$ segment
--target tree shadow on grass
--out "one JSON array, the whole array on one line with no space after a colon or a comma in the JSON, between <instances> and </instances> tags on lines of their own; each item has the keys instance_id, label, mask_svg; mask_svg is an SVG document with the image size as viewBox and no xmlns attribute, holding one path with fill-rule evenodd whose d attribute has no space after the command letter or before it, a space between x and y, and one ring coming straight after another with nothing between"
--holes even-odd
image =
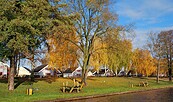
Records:
<instances>
[{"instance_id":1,"label":"tree shadow on grass","mask_svg":"<svg viewBox=\"0 0 173 102\"><path fill-rule=\"evenodd\" d=\"M34 82L44 81L50 84L53 82L55 82L57 78L55 77L47 77L43 78L36 78L35 77Z\"/></svg>"},{"instance_id":2,"label":"tree shadow on grass","mask_svg":"<svg viewBox=\"0 0 173 102\"><path fill-rule=\"evenodd\" d=\"M29 80L27 79L29 78L16 78L15 83L17 84L14 85L14 89L15 89L23 83Z\"/></svg>"},{"instance_id":3,"label":"tree shadow on grass","mask_svg":"<svg viewBox=\"0 0 173 102\"><path fill-rule=\"evenodd\" d=\"M29 78L25 78L15 77L14 80L14 89L15 89L23 83L27 81L29 82ZM3 83L8 84L8 78L0 78L0 83ZM24 85L29 85L30 83L26 84Z\"/></svg>"},{"instance_id":4,"label":"tree shadow on grass","mask_svg":"<svg viewBox=\"0 0 173 102\"><path fill-rule=\"evenodd\" d=\"M29 77L26 78L16 77L14 79L14 89L18 88L21 84L24 85L33 85L31 84L36 83L40 81L44 81L50 84L51 84L51 83L56 81L56 78L35 78L34 81L31 81ZM3 83L8 84L8 78L0 78L0 83Z\"/></svg>"},{"instance_id":5,"label":"tree shadow on grass","mask_svg":"<svg viewBox=\"0 0 173 102\"><path fill-rule=\"evenodd\" d=\"M46 78L34 78L31 82L31 79L29 78L19 79L16 83L15 87L16 89L19 85L23 84L21 85L33 85L31 84L36 83L40 81L44 81L50 84L51 84L51 83L56 81L56 78L48 77Z\"/></svg>"},{"instance_id":6,"label":"tree shadow on grass","mask_svg":"<svg viewBox=\"0 0 173 102\"><path fill-rule=\"evenodd\" d=\"M0 78L0 83L8 83L8 79L6 78Z\"/></svg>"},{"instance_id":7,"label":"tree shadow on grass","mask_svg":"<svg viewBox=\"0 0 173 102\"><path fill-rule=\"evenodd\" d=\"M40 78L34 78L34 81L30 81L32 80L28 77L23 78L19 77L15 77L14 82L14 89L16 89L21 85L33 85L31 84L36 83L40 81L44 81L50 84L53 82L55 82L57 78L55 77L54 79L54 77ZM3 83L8 84L8 78L0 78L0 83Z\"/></svg>"}]
</instances>

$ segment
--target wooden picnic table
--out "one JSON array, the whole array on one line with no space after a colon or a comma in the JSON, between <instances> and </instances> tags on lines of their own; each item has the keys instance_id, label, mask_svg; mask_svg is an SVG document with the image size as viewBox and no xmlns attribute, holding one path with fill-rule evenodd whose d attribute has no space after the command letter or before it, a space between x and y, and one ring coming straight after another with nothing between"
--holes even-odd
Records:
<instances>
[{"instance_id":1,"label":"wooden picnic table","mask_svg":"<svg viewBox=\"0 0 173 102\"><path fill-rule=\"evenodd\" d=\"M70 93L74 91L75 89L78 93L83 87L84 83L80 84L77 80L76 82L76 79L73 79L73 85L71 86L68 85L68 82L64 83L66 84L63 83L63 86L62 91L64 92L69 91Z\"/></svg>"},{"instance_id":2,"label":"wooden picnic table","mask_svg":"<svg viewBox=\"0 0 173 102\"><path fill-rule=\"evenodd\" d=\"M143 81L139 83L139 86L147 87L149 85L147 81L145 82Z\"/></svg>"}]
</instances>

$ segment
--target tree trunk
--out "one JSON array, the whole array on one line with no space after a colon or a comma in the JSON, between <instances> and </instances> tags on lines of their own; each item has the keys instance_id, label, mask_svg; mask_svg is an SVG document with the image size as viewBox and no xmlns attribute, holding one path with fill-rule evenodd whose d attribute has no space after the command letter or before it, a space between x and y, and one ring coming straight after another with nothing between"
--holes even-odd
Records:
<instances>
[{"instance_id":1,"label":"tree trunk","mask_svg":"<svg viewBox=\"0 0 173 102\"><path fill-rule=\"evenodd\" d=\"M172 68L170 68L168 69L169 77L169 81L172 81Z\"/></svg>"},{"instance_id":2,"label":"tree trunk","mask_svg":"<svg viewBox=\"0 0 173 102\"><path fill-rule=\"evenodd\" d=\"M172 58L171 55L169 59L167 59L168 61L168 67L169 79L170 83L172 80ZM167 58L168 58L168 57L167 56Z\"/></svg>"},{"instance_id":3,"label":"tree trunk","mask_svg":"<svg viewBox=\"0 0 173 102\"><path fill-rule=\"evenodd\" d=\"M12 57L10 59L10 68L8 80L8 90L12 91L13 89L14 91L14 81L15 67L15 59L16 58Z\"/></svg>"},{"instance_id":4,"label":"tree trunk","mask_svg":"<svg viewBox=\"0 0 173 102\"><path fill-rule=\"evenodd\" d=\"M17 76L17 63L18 57L17 59L18 55L18 54L15 53L14 62L14 76Z\"/></svg>"},{"instance_id":5,"label":"tree trunk","mask_svg":"<svg viewBox=\"0 0 173 102\"><path fill-rule=\"evenodd\" d=\"M87 68L86 67L88 66L84 65L82 69L82 84L83 82L86 86L87 82L86 84L87 72Z\"/></svg>"},{"instance_id":6,"label":"tree trunk","mask_svg":"<svg viewBox=\"0 0 173 102\"><path fill-rule=\"evenodd\" d=\"M86 86L88 84L86 82L87 76L86 72L84 75L83 73L82 80L82 84L83 82Z\"/></svg>"},{"instance_id":7,"label":"tree trunk","mask_svg":"<svg viewBox=\"0 0 173 102\"><path fill-rule=\"evenodd\" d=\"M159 77L160 65L160 57L158 61L157 72L157 79L156 80L158 84L159 82Z\"/></svg>"},{"instance_id":8,"label":"tree trunk","mask_svg":"<svg viewBox=\"0 0 173 102\"><path fill-rule=\"evenodd\" d=\"M88 67L91 54L87 53L84 57L84 59L85 57L83 66L82 71L82 84L83 82L86 86L87 83L86 82L88 70Z\"/></svg>"},{"instance_id":9,"label":"tree trunk","mask_svg":"<svg viewBox=\"0 0 173 102\"><path fill-rule=\"evenodd\" d=\"M35 65L33 60L31 60L31 75L30 76L31 82L34 82L34 71Z\"/></svg>"}]
</instances>

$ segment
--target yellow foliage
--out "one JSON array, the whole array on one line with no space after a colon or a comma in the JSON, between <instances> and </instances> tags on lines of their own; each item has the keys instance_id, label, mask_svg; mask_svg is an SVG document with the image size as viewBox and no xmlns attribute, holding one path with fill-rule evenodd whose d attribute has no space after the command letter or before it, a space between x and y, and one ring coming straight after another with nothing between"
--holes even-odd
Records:
<instances>
[{"instance_id":1,"label":"yellow foliage","mask_svg":"<svg viewBox=\"0 0 173 102\"><path fill-rule=\"evenodd\" d=\"M155 72L156 71L156 67L154 61L154 60L151 56L150 52L148 50L144 50L136 49L134 52L133 59L132 60L134 69L135 67L137 72L142 74L148 76Z\"/></svg>"},{"instance_id":2,"label":"yellow foliage","mask_svg":"<svg viewBox=\"0 0 173 102\"><path fill-rule=\"evenodd\" d=\"M50 67L60 69L65 68L69 68L77 66L77 57L76 53L77 51L77 47L68 40L72 40L75 41L77 39L74 32L73 31L65 30L63 31L61 28L60 32L57 32L53 35L48 37L49 50L48 55L49 63L48 63Z\"/></svg>"},{"instance_id":3,"label":"yellow foliage","mask_svg":"<svg viewBox=\"0 0 173 102\"><path fill-rule=\"evenodd\" d=\"M94 45L93 50L94 48L94 53L92 53L90 64L92 67L93 65L95 69L98 70L100 66L106 66L113 70L117 70L118 67L122 67L129 68L130 66L130 62L132 54L132 44L130 40L124 39L119 38L119 30L117 29L112 29L107 35L102 38L99 38L95 39Z\"/></svg>"},{"instance_id":4,"label":"yellow foliage","mask_svg":"<svg viewBox=\"0 0 173 102\"><path fill-rule=\"evenodd\" d=\"M105 44L100 40L102 39L96 39L94 43L94 51L91 57L90 62L90 66L92 66L96 69L94 70L98 70L101 65L107 65L108 61L107 49L106 44Z\"/></svg>"}]
</instances>

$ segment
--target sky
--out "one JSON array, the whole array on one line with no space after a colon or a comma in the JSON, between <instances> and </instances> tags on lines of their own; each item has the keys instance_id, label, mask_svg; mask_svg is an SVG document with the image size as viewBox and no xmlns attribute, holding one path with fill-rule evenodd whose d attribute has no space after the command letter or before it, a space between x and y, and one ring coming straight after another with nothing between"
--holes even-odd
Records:
<instances>
[{"instance_id":1,"label":"sky","mask_svg":"<svg viewBox=\"0 0 173 102\"><path fill-rule=\"evenodd\" d=\"M114 5L117 15L118 13L118 24L123 25L134 24L134 29L136 36L133 40L133 48L143 48L147 41L147 39L149 32L154 32L158 33L161 31L169 30L173 29L173 0L116 0L115 7Z\"/></svg>"}]
</instances>

